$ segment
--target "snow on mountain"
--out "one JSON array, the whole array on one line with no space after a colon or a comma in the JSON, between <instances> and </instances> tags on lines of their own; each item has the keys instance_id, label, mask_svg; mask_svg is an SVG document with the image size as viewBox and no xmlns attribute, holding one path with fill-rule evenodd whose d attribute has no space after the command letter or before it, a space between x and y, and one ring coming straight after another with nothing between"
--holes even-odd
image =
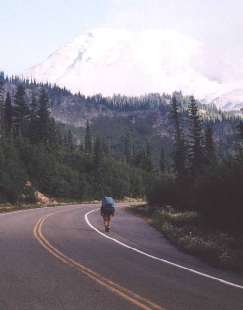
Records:
<instances>
[{"instance_id":1,"label":"snow on mountain","mask_svg":"<svg viewBox=\"0 0 243 310\"><path fill-rule=\"evenodd\" d=\"M242 89L239 82L230 81L225 78L229 76L228 69L223 71L224 63L220 64L221 68L215 68L209 52L201 42L192 38L170 30L157 30L131 31L118 29L98 28L85 33L51 55L44 62L29 69L24 75L43 82L55 83L60 86L64 86L74 92L80 92L86 95L90 95L100 93L106 96L120 93L126 95L140 95L145 93L158 92L171 93L176 90L182 90L184 94L193 94L200 99L204 98L206 102L214 102L218 107L229 110L243 108L243 75L242 79Z\"/></svg>"},{"instance_id":2,"label":"snow on mountain","mask_svg":"<svg viewBox=\"0 0 243 310\"><path fill-rule=\"evenodd\" d=\"M207 96L204 98L204 102L206 103L210 102L214 104L218 107L225 111L238 111L242 109L243 109L243 88L237 88L235 85L231 87L233 88L217 93L217 92L212 95ZM242 86L243 84L243 80L241 84Z\"/></svg>"}]
</instances>

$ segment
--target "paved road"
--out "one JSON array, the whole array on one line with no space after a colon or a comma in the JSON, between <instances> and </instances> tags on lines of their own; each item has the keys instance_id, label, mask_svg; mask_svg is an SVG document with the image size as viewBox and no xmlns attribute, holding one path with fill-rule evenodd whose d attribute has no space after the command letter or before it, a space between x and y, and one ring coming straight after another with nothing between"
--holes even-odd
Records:
<instances>
[{"instance_id":1,"label":"paved road","mask_svg":"<svg viewBox=\"0 0 243 310\"><path fill-rule=\"evenodd\" d=\"M180 252L167 242L161 235L141 219L132 215L124 210L123 205L119 206L113 225L112 231L108 236L115 240L108 239L88 225L84 214L98 207L94 205L79 205L23 211L0 216L0 310L90 310L159 309L208 310L227 309L232 310L243 309L243 289L216 280L221 279L243 286L243 279L235 274L226 273L210 267L196 259ZM88 215L89 224L103 232L102 222L98 212L93 212ZM162 258L193 270L189 271L155 259L154 257ZM204 274L211 275L217 279L206 278ZM194 270L202 271L203 275L195 274ZM142 250L143 253L136 252L130 248ZM127 249L124 245L132 247ZM146 256L144 252L150 255Z\"/></svg>"}]
</instances>

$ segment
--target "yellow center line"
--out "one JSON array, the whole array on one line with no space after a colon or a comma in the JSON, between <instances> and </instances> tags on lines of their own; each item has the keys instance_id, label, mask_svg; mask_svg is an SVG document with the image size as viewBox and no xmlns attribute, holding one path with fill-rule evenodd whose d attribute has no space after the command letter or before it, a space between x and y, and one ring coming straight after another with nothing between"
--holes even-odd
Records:
<instances>
[{"instance_id":1,"label":"yellow center line","mask_svg":"<svg viewBox=\"0 0 243 310\"><path fill-rule=\"evenodd\" d=\"M39 242L46 250L60 261L70 267L75 269L84 274L91 279L97 283L105 287L111 291L116 294L135 305L144 310L166 310L163 308L159 305L137 294L132 291L125 288L107 278L85 266L74 260L70 257L66 255L52 245L43 234L42 229L43 225L47 219L56 213L52 213L40 218L35 225L33 231L35 237Z\"/></svg>"}]
</instances>

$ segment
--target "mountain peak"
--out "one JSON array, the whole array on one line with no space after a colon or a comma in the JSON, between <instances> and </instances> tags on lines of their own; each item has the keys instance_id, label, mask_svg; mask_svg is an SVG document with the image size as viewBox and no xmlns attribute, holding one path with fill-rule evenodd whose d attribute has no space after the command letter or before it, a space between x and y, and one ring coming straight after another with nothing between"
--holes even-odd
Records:
<instances>
[{"instance_id":1,"label":"mountain peak","mask_svg":"<svg viewBox=\"0 0 243 310\"><path fill-rule=\"evenodd\" d=\"M154 92L165 92L170 93L176 90L180 90L187 94L193 94L200 99L209 97L211 102L223 92L226 98L225 89L229 92L239 88L224 81L221 76L217 76L208 69L208 57L207 48L198 40L172 30L162 29L151 29L139 31L132 31L116 28L96 28L85 32L63 47L53 53L44 62L29 69L25 75L38 81L54 83L60 86L64 86L74 92L80 92L86 95L100 93L106 96L115 94L138 95ZM237 90L237 94L242 93Z\"/></svg>"}]
</instances>

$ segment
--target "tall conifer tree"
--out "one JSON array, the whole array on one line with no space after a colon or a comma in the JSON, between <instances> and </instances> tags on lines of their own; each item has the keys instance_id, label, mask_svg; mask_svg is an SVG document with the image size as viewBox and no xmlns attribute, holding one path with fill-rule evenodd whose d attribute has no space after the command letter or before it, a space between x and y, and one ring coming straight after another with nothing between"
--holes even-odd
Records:
<instances>
[{"instance_id":1,"label":"tall conifer tree","mask_svg":"<svg viewBox=\"0 0 243 310\"><path fill-rule=\"evenodd\" d=\"M103 148L102 141L100 137L96 137L94 145L94 161L97 168L100 164L103 158L104 154Z\"/></svg>"},{"instance_id":2,"label":"tall conifer tree","mask_svg":"<svg viewBox=\"0 0 243 310\"><path fill-rule=\"evenodd\" d=\"M215 161L216 157L214 144L213 137L213 132L212 127L207 127L205 131L205 155L207 163L211 163Z\"/></svg>"},{"instance_id":3,"label":"tall conifer tree","mask_svg":"<svg viewBox=\"0 0 243 310\"><path fill-rule=\"evenodd\" d=\"M89 154L92 152L92 139L90 125L88 120L86 125L85 140L85 151L88 155Z\"/></svg>"},{"instance_id":4,"label":"tall conifer tree","mask_svg":"<svg viewBox=\"0 0 243 310\"><path fill-rule=\"evenodd\" d=\"M25 89L24 87L21 83L17 88L16 95L15 93L14 108L14 118L15 132L17 136L24 136L26 131L28 122L30 115L30 113L29 108L26 102L25 93Z\"/></svg>"},{"instance_id":5,"label":"tall conifer tree","mask_svg":"<svg viewBox=\"0 0 243 310\"><path fill-rule=\"evenodd\" d=\"M152 158L152 154L151 147L149 143L146 144L145 152L145 156L143 165L145 170L149 172L152 172L153 168Z\"/></svg>"},{"instance_id":6,"label":"tall conifer tree","mask_svg":"<svg viewBox=\"0 0 243 310\"><path fill-rule=\"evenodd\" d=\"M190 100L188 110L189 114L190 126L190 133L189 150L189 154L190 166L193 176L197 175L202 169L204 162L203 146L202 135L201 121L196 101L192 95L189 99Z\"/></svg>"},{"instance_id":7,"label":"tall conifer tree","mask_svg":"<svg viewBox=\"0 0 243 310\"><path fill-rule=\"evenodd\" d=\"M73 135L71 131L72 130L69 130L67 136L67 145L69 150L73 151L74 147Z\"/></svg>"},{"instance_id":8,"label":"tall conifer tree","mask_svg":"<svg viewBox=\"0 0 243 310\"><path fill-rule=\"evenodd\" d=\"M163 146L161 146L160 154L160 158L159 165L160 171L161 173L165 172L165 154Z\"/></svg>"},{"instance_id":9,"label":"tall conifer tree","mask_svg":"<svg viewBox=\"0 0 243 310\"><path fill-rule=\"evenodd\" d=\"M175 167L178 176L183 176L185 173L185 159L186 161L185 146L184 136L183 134L181 122L179 114L179 103L176 94L173 94L172 99L172 118L174 122L175 130L175 151L174 155Z\"/></svg>"},{"instance_id":10,"label":"tall conifer tree","mask_svg":"<svg viewBox=\"0 0 243 310\"><path fill-rule=\"evenodd\" d=\"M124 147L124 151L125 159L127 163L131 163L133 155L132 152L133 154L133 149L131 135L129 133L125 136Z\"/></svg>"},{"instance_id":11,"label":"tall conifer tree","mask_svg":"<svg viewBox=\"0 0 243 310\"><path fill-rule=\"evenodd\" d=\"M13 110L12 106L11 99L9 92L8 91L6 98L4 108L4 122L5 134L8 136L10 136L12 131L13 123Z\"/></svg>"},{"instance_id":12,"label":"tall conifer tree","mask_svg":"<svg viewBox=\"0 0 243 310\"><path fill-rule=\"evenodd\" d=\"M3 135L4 127L4 76L3 72L0 72L0 136Z\"/></svg>"},{"instance_id":13,"label":"tall conifer tree","mask_svg":"<svg viewBox=\"0 0 243 310\"><path fill-rule=\"evenodd\" d=\"M48 142L49 133L50 125L50 114L49 99L44 89L42 89L40 94L39 101L38 120L39 126L38 124L39 130L39 138L41 142L46 143Z\"/></svg>"},{"instance_id":14,"label":"tall conifer tree","mask_svg":"<svg viewBox=\"0 0 243 310\"><path fill-rule=\"evenodd\" d=\"M38 112L39 108L37 100L34 94L32 94L32 96L30 104L30 123L29 132L29 136L31 143L35 143L39 142L39 119Z\"/></svg>"},{"instance_id":15,"label":"tall conifer tree","mask_svg":"<svg viewBox=\"0 0 243 310\"><path fill-rule=\"evenodd\" d=\"M243 161L243 122L239 122L241 123L237 126L238 134L238 151L236 156L238 156L236 157L242 161Z\"/></svg>"}]
</instances>

